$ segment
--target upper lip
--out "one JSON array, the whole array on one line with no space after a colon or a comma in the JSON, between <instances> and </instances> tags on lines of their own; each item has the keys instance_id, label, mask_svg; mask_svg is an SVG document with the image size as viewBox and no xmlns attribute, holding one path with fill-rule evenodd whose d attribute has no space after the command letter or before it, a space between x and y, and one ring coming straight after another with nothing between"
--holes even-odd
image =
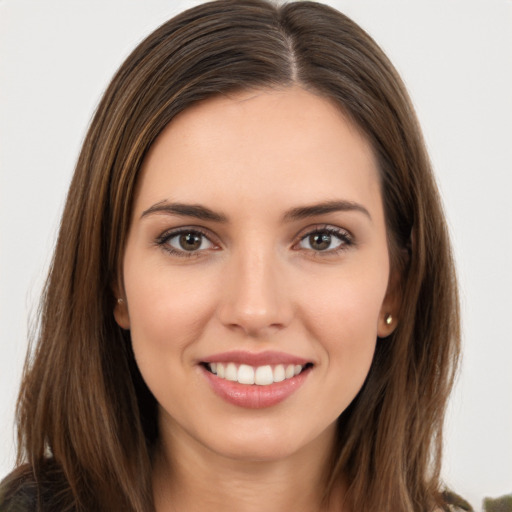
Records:
<instances>
[{"instance_id":1,"label":"upper lip","mask_svg":"<svg viewBox=\"0 0 512 512\"><path fill-rule=\"evenodd\" d=\"M220 353L217 353L207 357L202 360L203 363L219 363L232 362L240 364L246 364L250 366L258 366L284 364L305 365L311 362L301 357L282 352L275 351L251 352L237 350Z\"/></svg>"}]
</instances>

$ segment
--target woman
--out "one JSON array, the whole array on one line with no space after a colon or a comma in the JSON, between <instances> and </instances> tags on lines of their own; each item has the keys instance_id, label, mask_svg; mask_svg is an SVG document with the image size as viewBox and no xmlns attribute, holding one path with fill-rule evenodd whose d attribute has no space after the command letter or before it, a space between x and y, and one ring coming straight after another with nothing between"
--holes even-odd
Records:
<instances>
[{"instance_id":1,"label":"woman","mask_svg":"<svg viewBox=\"0 0 512 512\"><path fill-rule=\"evenodd\" d=\"M181 14L151 34L122 65L102 99L82 149L70 189L43 303L39 341L25 373L19 400L19 467L1 485L6 510L255 510L449 510L450 499L439 483L443 415L459 353L458 304L452 258L439 198L414 112L400 79L380 49L360 28L334 9L305 1L277 7L260 0L210 2Z\"/></svg>"}]
</instances>

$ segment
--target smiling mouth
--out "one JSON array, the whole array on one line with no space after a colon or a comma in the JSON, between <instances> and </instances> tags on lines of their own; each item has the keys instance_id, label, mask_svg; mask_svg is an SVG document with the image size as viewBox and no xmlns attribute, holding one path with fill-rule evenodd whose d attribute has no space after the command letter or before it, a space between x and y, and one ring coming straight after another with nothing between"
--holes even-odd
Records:
<instances>
[{"instance_id":1,"label":"smiling mouth","mask_svg":"<svg viewBox=\"0 0 512 512\"><path fill-rule=\"evenodd\" d=\"M297 376L313 366L312 362L304 365L296 364L280 364L272 365L252 366L245 364L239 364L232 362L205 362L201 364L211 373L221 379L247 385L265 386L291 379Z\"/></svg>"}]
</instances>

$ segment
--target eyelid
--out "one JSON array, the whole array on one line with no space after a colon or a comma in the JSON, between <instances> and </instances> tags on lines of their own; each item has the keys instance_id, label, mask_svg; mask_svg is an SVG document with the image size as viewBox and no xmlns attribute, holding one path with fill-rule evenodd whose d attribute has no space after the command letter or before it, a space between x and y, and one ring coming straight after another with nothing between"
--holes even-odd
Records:
<instances>
[{"instance_id":1,"label":"eyelid","mask_svg":"<svg viewBox=\"0 0 512 512\"><path fill-rule=\"evenodd\" d=\"M337 226L333 224L323 223L319 223L315 224L306 226L308 227L303 228L296 234L294 238L298 240L302 239L307 236L316 232L328 231L342 235L344 235L351 239L354 239L354 237L350 230Z\"/></svg>"},{"instance_id":2,"label":"eyelid","mask_svg":"<svg viewBox=\"0 0 512 512\"><path fill-rule=\"evenodd\" d=\"M353 234L349 230L330 224L323 224L316 224L302 229L296 236L292 248L296 248L304 239L316 233L326 232L335 236L338 236L343 242L340 246L334 249L330 249L323 251L315 251L312 249L303 249L307 251L315 253L315 255L327 254L335 254L348 248L356 244ZM301 250L299 248L295 250Z\"/></svg>"},{"instance_id":3,"label":"eyelid","mask_svg":"<svg viewBox=\"0 0 512 512\"><path fill-rule=\"evenodd\" d=\"M191 226L180 226L166 230L155 238L155 244L167 252L173 255L185 257L195 257L199 256L203 253L212 250L216 250L220 248L220 244L216 239L217 237L207 229L199 226L189 225ZM168 243L169 240L184 233L196 233L206 238L214 247L212 248L204 249L193 251L180 250L172 246Z\"/></svg>"}]
</instances>

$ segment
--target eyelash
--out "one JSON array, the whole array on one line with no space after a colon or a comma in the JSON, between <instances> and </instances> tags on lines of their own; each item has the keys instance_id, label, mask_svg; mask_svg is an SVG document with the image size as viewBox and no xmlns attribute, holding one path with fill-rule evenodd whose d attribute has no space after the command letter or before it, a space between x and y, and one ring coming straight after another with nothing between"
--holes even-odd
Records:
<instances>
[{"instance_id":1,"label":"eyelash","mask_svg":"<svg viewBox=\"0 0 512 512\"><path fill-rule=\"evenodd\" d=\"M187 227L165 232L156 239L156 245L160 247L165 251L173 256L189 258L194 257L199 257L204 250L189 251L176 249L169 244L170 240L181 235L197 235L206 238L209 242L215 246L217 245L211 239L212 235L196 227L192 228L185 228Z\"/></svg>"},{"instance_id":2,"label":"eyelash","mask_svg":"<svg viewBox=\"0 0 512 512\"><path fill-rule=\"evenodd\" d=\"M322 226L317 226L312 229L308 228L308 230L305 234L301 235L298 242L293 245L295 247L310 237L317 235L323 235L327 234L328 236L337 238L340 242L339 246L333 249L320 250L306 249L307 251L312 253L315 257L328 256L335 256L355 245L355 242L353 237L347 230L327 225L320 225Z\"/></svg>"},{"instance_id":3,"label":"eyelash","mask_svg":"<svg viewBox=\"0 0 512 512\"><path fill-rule=\"evenodd\" d=\"M299 236L298 241L293 244L292 248L296 250L300 250L299 244L311 237L315 235L326 235L337 238L340 242L339 246L333 249L320 250L304 249L316 257L327 256L333 256L347 250L355 244L353 237L349 232L343 229L327 225L311 227L307 232ZM212 235L196 227L190 228L186 227L164 232L156 239L155 243L165 251L173 256L189 258L194 257L200 257L202 252L206 251L207 249L189 251L176 249L169 244L170 240L181 235L194 235L205 238L214 246L219 247L216 243L211 240Z\"/></svg>"}]
</instances>

